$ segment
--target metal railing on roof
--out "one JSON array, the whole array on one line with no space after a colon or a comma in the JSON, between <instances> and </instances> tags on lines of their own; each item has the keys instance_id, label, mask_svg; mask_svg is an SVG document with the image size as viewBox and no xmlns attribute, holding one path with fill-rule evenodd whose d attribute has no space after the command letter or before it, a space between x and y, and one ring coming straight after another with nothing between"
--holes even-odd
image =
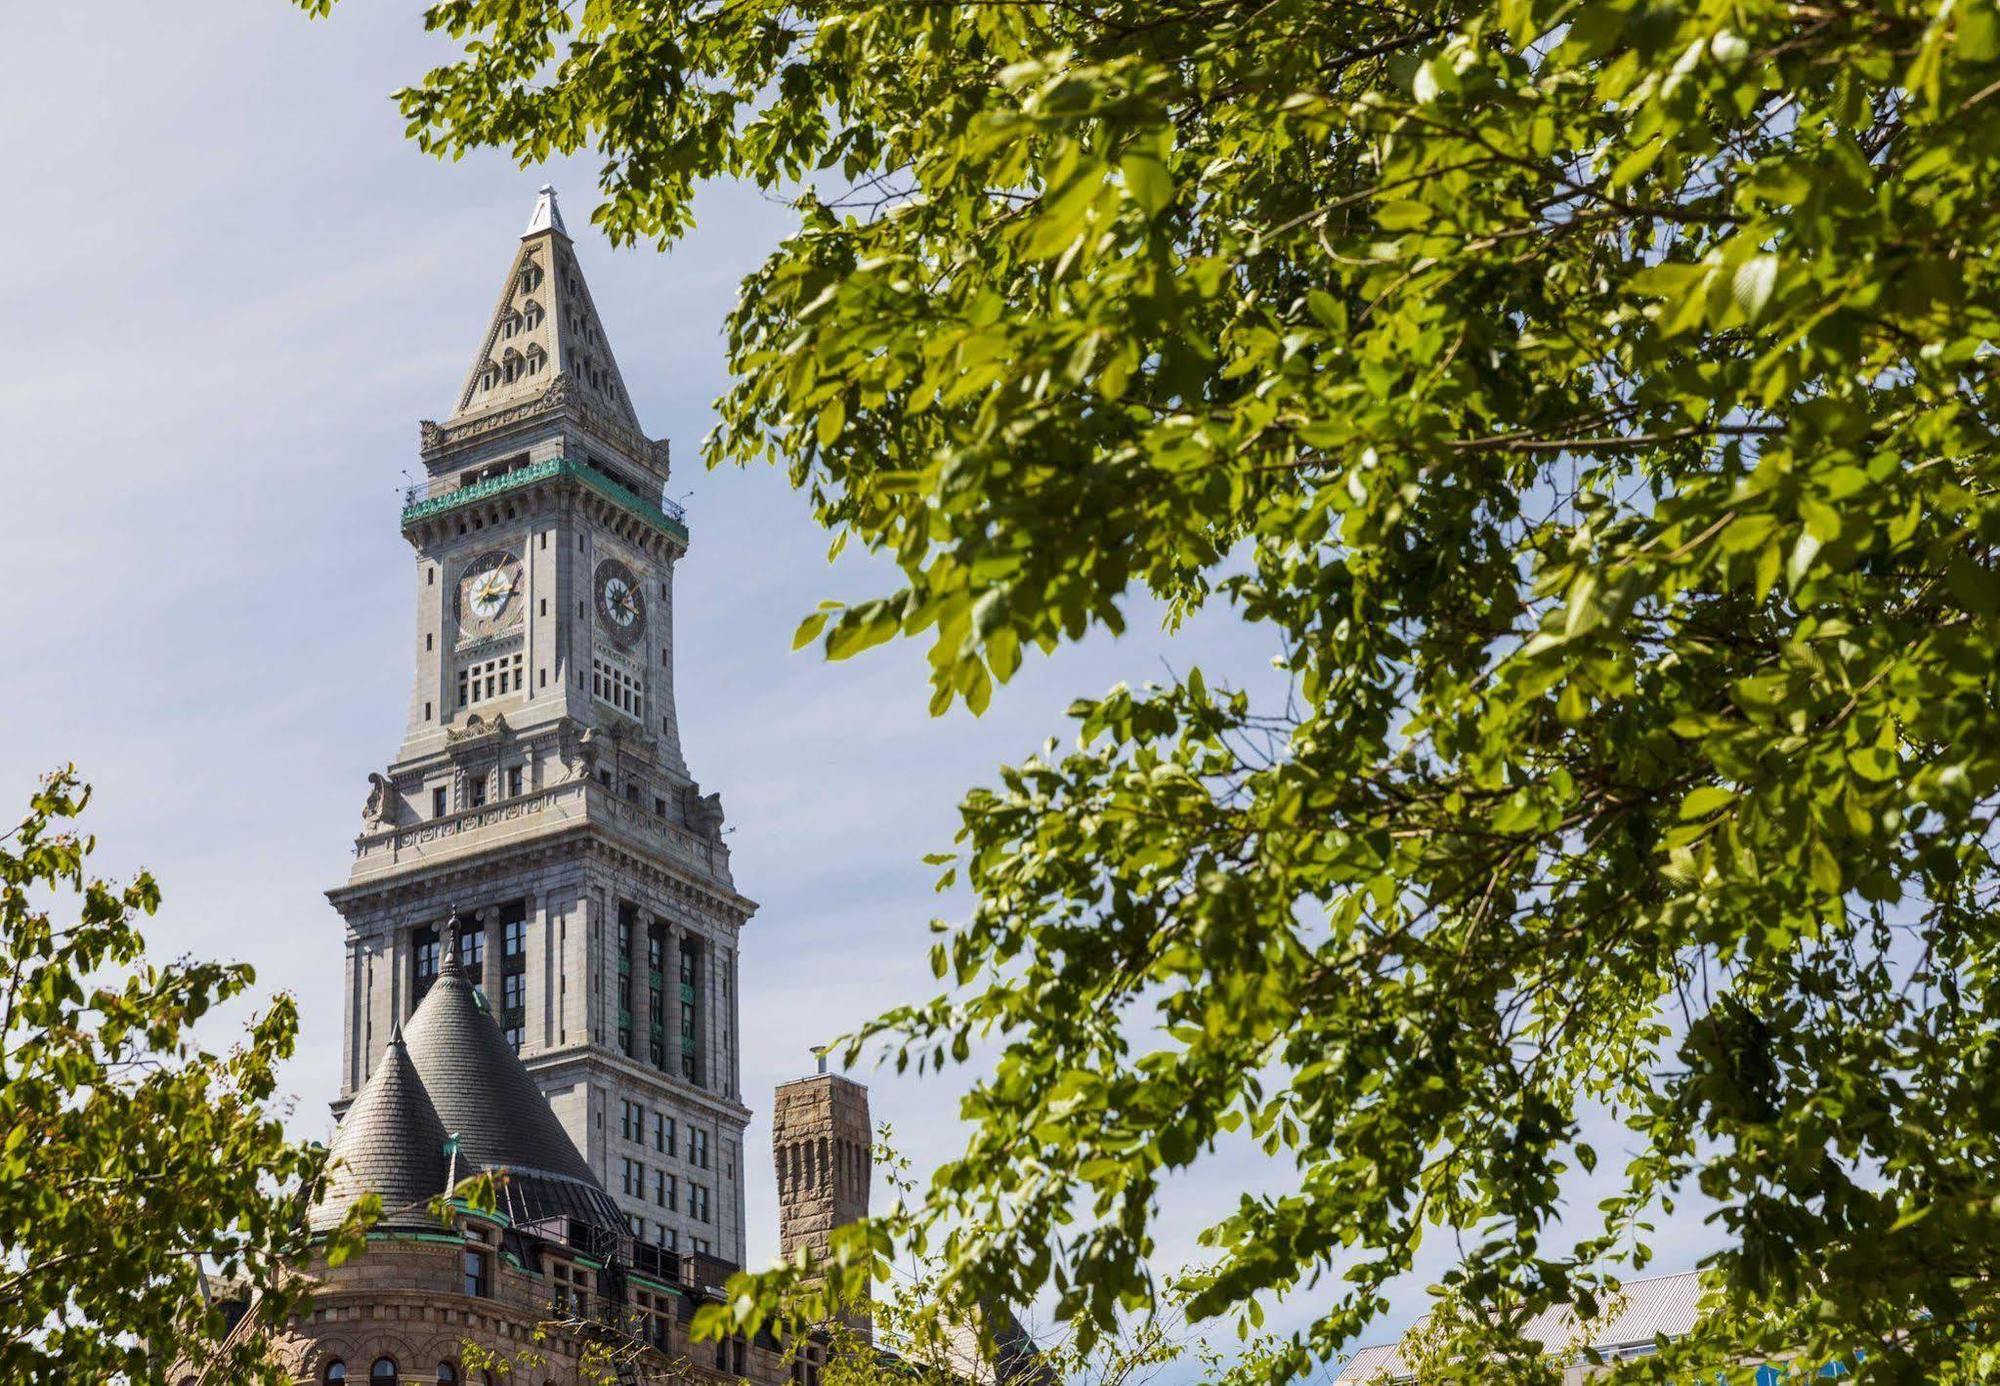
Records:
<instances>
[{"instance_id":1,"label":"metal railing on roof","mask_svg":"<svg viewBox=\"0 0 2000 1386\"><path fill-rule=\"evenodd\" d=\"M475 502L556 477L571 477L686 542L690 536L685 507L664 496L651 501L598 469L562 456L530 464L442 491L432 492L430 482L417 483L404 490L401 523L405 526Z\"/></svg>"}]
</instances>

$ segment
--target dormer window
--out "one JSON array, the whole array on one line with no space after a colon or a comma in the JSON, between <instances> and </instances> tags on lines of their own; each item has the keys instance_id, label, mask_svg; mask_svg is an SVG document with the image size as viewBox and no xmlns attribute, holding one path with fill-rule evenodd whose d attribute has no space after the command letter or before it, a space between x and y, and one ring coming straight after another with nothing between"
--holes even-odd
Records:
<instances>
[{"instance_id":1,"label":"dormer window","mask_svg":"<svg viewBox=\"0 0 2000 1386\"><path fill-rule=\"evenodd\" d=\"M526 374L524 360L520 353L509 347L503 358L503 377L506 382L512 383Z\"/></svg>"},{"instance_id":2,"label":"dormer window","mask_svg":"<svg viewBox=\"0 0 2000 1386\"><path fill-rule=\"evenodd\" d=\"M521 329L521 317L510 310L502 320L501 327L501 334L503 338L513 338Z\"/></svg>"},{"instance_id":3,"label":"dormer window","mask_svg":"<svg viewBox=\"0 0 2000 1386\"><path fill-rule=\"evenodd\" d=\"M526 372L531 375L540 373L546 363L546 353L536 344L530 347L524 358Z\"/></svg>"},{"instance_id":4,"label":"dormer window","mask_svg":"<svg viewBox=\"0 0 2000 1386\"><path fill-rule=\"evenodd\" d=\"M478 379L478 388L483 391L495 388L501 382L501 367L490 359L482 369Z\"/></svg>"},{"instance_id":5,"label":"dormer window","mask_svg":"<svg viewBox=\"0 0 2000 1386\"><path fill-rule=\"evenodd\" d=\"M541 268L531 262L521 269L519 279L521 292L531 292L541 284L543 277Z\"/></svg>"},{"instance_id":6,"label":"dormer window","mask_svg":"<svg viewBox=\"0 0 2000 1386\"><path fill-rule=\"evenodd\" d=\"M543 319L545 313L539 303L531 299L524 306L522 322L526 330L532 330L539 326Z\"/></svg>"}]
</instances>

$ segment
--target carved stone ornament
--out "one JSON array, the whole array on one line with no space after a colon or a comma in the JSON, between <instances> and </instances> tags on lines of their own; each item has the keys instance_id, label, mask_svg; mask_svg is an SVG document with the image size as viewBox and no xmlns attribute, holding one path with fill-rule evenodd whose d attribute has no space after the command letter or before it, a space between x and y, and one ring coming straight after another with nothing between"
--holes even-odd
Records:
<instances>
[{"instance_id":1,"label":"carved stone ornament","mask_svg":"<svg viewBox=\"0 0 2000 1386\"><path fill-rule=\"evenodd\" d=\"M447 745L456 745L487 737L504 735L510 731L503 714L495 714L490 722L479 713L473 713L467 719L463 727L446 731Z\"/></svg>"},{"instance_id":2,"label":"carved stone ornament","mask_svg":"<svg viewBox=\"0 0 2000 1386\"><path fill-rule=\"evenodd\" d=\"M388 778L379 772L369 774L370 792L363 812L364 824L371 828L384 828L394 826L397 816L397 800L392 784Z\"/></svg>"},{"instance_id":3,"label":"carved stone ornament","mask_svg":"<svg viewBox=\"0 0 2000 1386\"><path fill-rule=\"evenodd\" d=\"M696 836L712 840L719 837L725 820L720 792L702 796L698 784L691 783L681 788L683 814L691 830Z\"/></svg>"}]
</instances>

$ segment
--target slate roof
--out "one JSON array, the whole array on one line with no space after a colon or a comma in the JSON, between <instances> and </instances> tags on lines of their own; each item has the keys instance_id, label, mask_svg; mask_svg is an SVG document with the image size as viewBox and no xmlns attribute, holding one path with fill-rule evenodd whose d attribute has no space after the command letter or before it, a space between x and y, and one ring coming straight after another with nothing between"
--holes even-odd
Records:
<instances>
[{"instance_id":1,"label":"slate roof","mask_svg":"<svg viewBox=\"0 0 2000 1386\"><path fill-rule=\"evenodd\" d=\"M386 1209L395 1201L426 1200L443 1190L453 1171L446 1140L456 1138L456 1176L460 1181L482 1171L506 1171L501 1204L517 1224L553 1217L577 1218L615 1232L624 1221L462 970L452 926L437 978L405 1027L399 1027L380 1066L358 1094L334 1140L332 1153L346 1165L311 1218L315 1229L333 1225L364 1189L381 1193Z\"/></svg>"},{"instance_id":2,"label":"slate roof","mask_svg":"<svg viewBox=\"0 0 2000 1386\"><path fill-rule=\"evenodd\" d=\"M429 1201L443 1191L447 1183L446 1131L409 1056L402 1032L398 1026L373 1073L357 1095L331 1144L329 1186L308 1220L314 1231L334 1228L365 1192L380 1194L385 1212L379 1226L386 1228L428 1228L436 1226L425 1210Z\"/></svg>"},{"instance_id":3,"label":"slate roof","mask_svg":"<svg viewBox=\"0 0 2000 1386\"><path fill-rule=\"evenodd\" d=\"M1536 1315L1523 1329L1524 1336L1554 1352L1576 1347L1586 1337L1590 1347L1604 1353L1649 1343L1657 1336L1673 1339L1691 1333L1696 1321L1701 1290L1699 1273L1694 1271L1623 1282L1613 1313L1590 1323L1582 1333L1573 1309L1565 1303ZM1334 1379L1335 1383L1396 1382L1412 1375L1399 1342L1359 1348ZM1428 1319L1419 1319L1408 1332L1420 1333Z\"/></svg>"}]
</instances>

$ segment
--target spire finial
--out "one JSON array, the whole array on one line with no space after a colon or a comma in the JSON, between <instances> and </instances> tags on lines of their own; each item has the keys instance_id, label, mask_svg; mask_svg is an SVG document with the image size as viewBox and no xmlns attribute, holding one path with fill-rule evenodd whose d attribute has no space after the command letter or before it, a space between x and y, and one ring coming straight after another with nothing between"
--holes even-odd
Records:
<instances>
[{"instance_id":1,"label":"spire finial","mask_svg":"<svg viewBox=\"0 0 2000 1386\"><path fill-rule=\"evenodd\" d=\"M545 183L538 189L538 198L523 237L531 236L541 232L551 230L566 236L566 231L558 205L554 185Z\"/></svg>"},{"instance_id":2,"label":"spire finial","mask_svg":"<svg viewBox=\"0 0 2000 1386\"><path fill-rule=\"evenodd\" d=\"M392 1049L404 1046L404 1039L401 1019L397 1019L393 1024L391 1035L388 1042L388 1048Z\"/></svg>"},{"instance_id":3,"label":"spire finial","mask_svg":"<svg viewBox=\"0 0 2000 1386\"><path fill-rule=\"evenodd\" d=\"M458 945L460 925L458 912L452 907L443 929L443 950L438 972L439 979L462 976Z\"/></svg>"}]
</instances>

